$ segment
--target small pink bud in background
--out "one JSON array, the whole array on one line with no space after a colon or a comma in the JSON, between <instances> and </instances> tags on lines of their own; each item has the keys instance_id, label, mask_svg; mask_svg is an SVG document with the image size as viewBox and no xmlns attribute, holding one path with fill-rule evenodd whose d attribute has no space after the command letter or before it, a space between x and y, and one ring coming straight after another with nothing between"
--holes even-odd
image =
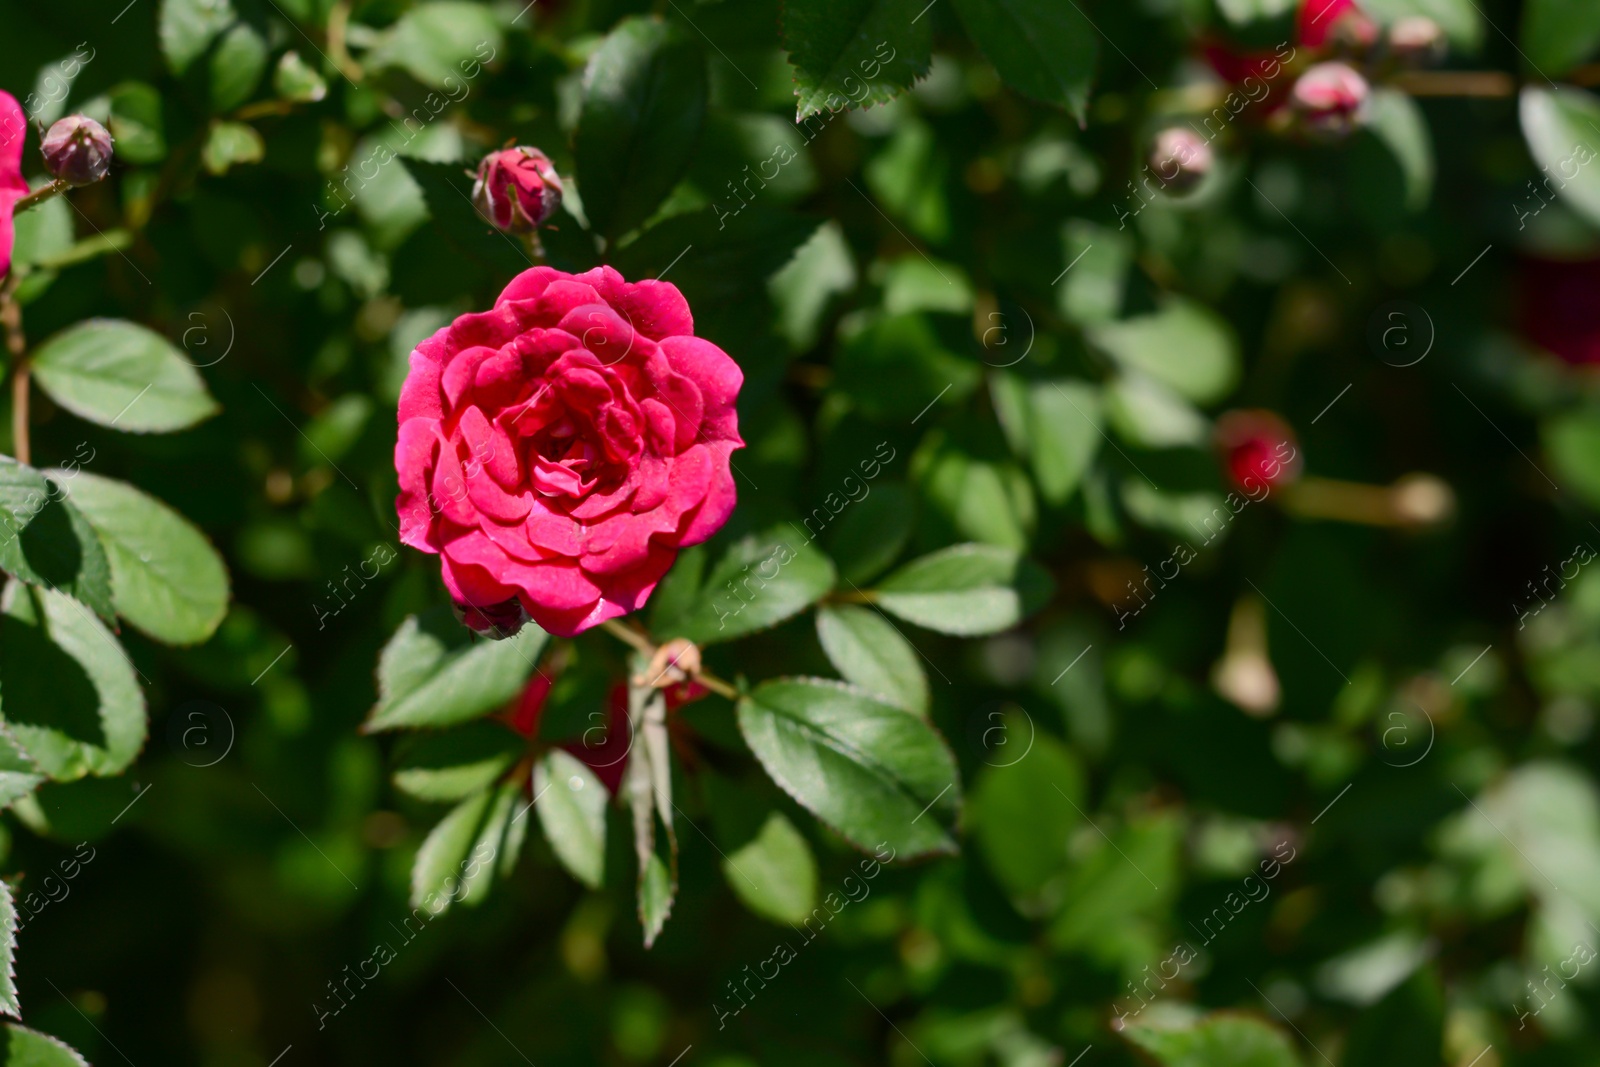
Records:
<instances>
[{"instance_id":1,"label":"small pink bud in background","mask_svg":"<svg viewBox=\"0 0 1600 1067\"><path fill-rule=\"evenodd\" d=\"M1187 127L1173 126L1162 130L1156 135L1148 159L1148 165L1169 191L1182 194L1195 187L1212 170L1214 159L1211 145L1202 135Z\"/></svg>"},{"instance_id":2,"label":"small pink bud in background","mask_svg":"<svg viewBox=\"0 0 1600 1067\"><path fill-rule=\"evenodd\" d=\"M50 127L42 141L41 148L47 169L52 176L74 186L82 186L102 180L108 172L113 153L113 141L107 130L94 120L82 115L72 115L59 120Z\"/></svg>"},{"instance_id":3,"label":"small pink bud in background","mask_svg":"<svg viewBox=\"0 0 1600 1067\"><path fill-rule=\"evenodd\" d=\"M1227 474L1233 484L1248 493L1273 489L1294 482L1299 476L1303 464L1292 428L1277 414L1264 410L1236 410L1224 414L1217 422L1215 432L1216 443Z\"/></svg>"},{"instance_id":4,"label":"small pink bud in background","mask_svg":"<svg viewBox=\"0 0 1600 1067\"><path fill-rule=\"evenodd\" d=\"M1391 55L1399 62L1408 66L1425 66L1443 59L1446 49L1446 40L1442 29L1437 22L1425 16L1407 16L1396 21L1388 30L1388 45Z\"/></svg>"},{"instance_id":5,"label":"small pink bud in background","mask_svg":"<svg viewBox=\"0 0 1600 1067\"><path fill-rule=\"evenodd\" d=\"M1325 62L1313 66L1304 72L1295 83L1291 95L1291 105L1307 129L1316 134L1329 137L1341 137L1347 135L1359 125L1370 94L1367 81L1359 72L1343 62Z\"/></svg>"},{"instance_id":6,"label":"small pink bud in background","mask_svg":"<svg viewBox=\"0 0 1600 1067\"><path fill-rule=\"evenodd\" d=\"M550 218L560 205L563 193L562 184L547 156L536 148L516 146L491 153L479 163L472 198L481 215L499 229L519 233L531 232Z\"/></svg>"}]
</instances>

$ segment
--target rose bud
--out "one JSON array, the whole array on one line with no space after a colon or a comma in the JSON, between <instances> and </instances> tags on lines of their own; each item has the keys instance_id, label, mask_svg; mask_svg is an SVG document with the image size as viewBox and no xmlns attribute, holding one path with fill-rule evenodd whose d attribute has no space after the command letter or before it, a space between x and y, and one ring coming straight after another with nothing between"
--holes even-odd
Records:
<instances>
[{"instance_id":1,"label":"rose bud","mask_svg":"<svg viewBox=\"0 0 1600 1067\"><path fill-rule=\"evenodd\" d=\"M1407 16L1396 21L1388 31L1388 49L1397 62L1407 66L1418 67L1429 65L1442 59L1446 50L1446 40L1442 29L1437 22L1425 16Z\"/></svg>"},{"instance_id":2,"label":"rose bud","mask_svg":"<svg viewBox=\"0 0 1600 1067\"><path fill-rule=\"evenodd\" d=\"M1378 41L1379 29L1376 23L1351 0L1307 0L1300 10L1297 22L1300 44L1315 49L1327 47L1337 51L1363 53L1372 49Z\"/></svg>"},{"instance_id":3,"label":"rose bud","mask_svg":"<svg viewBox=\"0 0 1600 1067\"><path fill-rule=\"evenodd\" d=\"M1326 62L1312 66L1296 81L1291 94L1292 107L1308 130L1321 136L1342 137L1353 131L1360 122L1369 96L1368 83L1359 72L1343 62Z\"/></svg>"},{"instance_id":4,"label":"rose bud","mask_svg":"<svg viewBox=\"0 0 1600 1067\"><path fill-rule=\"evenodd\" d=\"M82 115L72 115L59 120L50 127L42 141L41 149L47 169L52 176L73 186L87 185L102 180L108 172L113 152L113 141L107 130L94 120Z\"/></svg>"},{"instance_id":5,"label":"rose bud","mask_svg":"<svg viewBox=\"0 0 1600 1067\"><path fill-rule=\"evenodd\" d=\"M519 233L531 232L550 218L560 205L563 193L562 184L547 156L536 148L518 146L491 153L480 162L476 175L472 199L480 214L499 229Z\"/></svg>"},{"instance_id":6,"label":"rose bud","mask_svg":"<svg viewBox=\"0 0 1600 1067\"><path fill-rule=\"evenodd\" d=\"M1169 191L1180 194L1190 190L1200 183L1213 167L1213 153L1209 142L1194 130L1184 127L1167 127L1156 135L1147 163Z\"/></svg>"},{"instance_id":7,"label":"rose bud","mask_svg":"<svg viewBox=\"0 0 1600 1067\"><path fill-rule=\"evenodd\" d=\"M1299 476L1302 464L1294 433L1287 423L1273 412L1261 410L1242 410L1227 413L1218 420L1214 436L1228 476L1236 486L1254 499L1260 499L1255 494L1293 482Z\"/></svg>"}]
</instances>

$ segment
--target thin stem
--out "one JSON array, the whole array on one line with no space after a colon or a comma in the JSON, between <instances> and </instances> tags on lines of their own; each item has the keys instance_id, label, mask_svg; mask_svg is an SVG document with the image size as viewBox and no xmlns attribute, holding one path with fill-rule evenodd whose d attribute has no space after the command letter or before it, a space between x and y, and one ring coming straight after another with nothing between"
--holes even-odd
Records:
<instances>
[{"instance_id":1,"label":"thin stem","mask_svg":"<svg viewBox=\"0 0 1600 1067\"><path fill-rule=\"evenodd\" d=\"M53 179L50 183L16 201L13 206L13 214L19 214L53 197L69 188L68 184L60 179Z\"/></svg>"},{"instance_id":2,"label":"thin stem","mask_svg":"<svg viewBox=\"0 0 1600 1067\"><path fill-rule=\"evenodd\" d=\"M1413 96L1430 97L1504 98L1516 95L1518 87L1515 78L1508 73L1497 71L1410 71L1401 73L1394 79L1395 86Z\"/></svg>"},{"instance_id":3,"label":"thin stem","mask_svg":"<svg viewBox=\"0 0 1600 1067\"><path fill-rule=\"evenodd\" d=\"M349 53L346 41L346 36L350 13L350 4L345 0L339 0L332 7L329 13L327 27L327 42L331 59L342 74L353 83L361 81L364 75L362 67Z\"/></svg>"},{"instance_id":4,"label":"thin stem","mask_svg":"<svg viewBox=\"0 0 1600 1067\"><path fill-rule=\"evenodd\" d=\"M643 632L614 619L602 623L601 628L647 657L653 657L658 649ZM738 691L730 684L708 671L703 669L693 673L692 677L709 690L730 700L737 700Z\"/></svg>"},{"instance_id":5,"label":"thin stem","mask_svg":"<svg viewBox=\"0 0 1600 1067\"><path fill-rule=\"evenodd\" d=\"M21 308L14 298L19 279L14 270L0 290L0 326L4 329L6 346L13 367L12 396L13 403L12 420L13 448L16 460L28 465L31 460L29 433L29 389L30 369L26 356L26 344L22 327Z\"/></svg>"}]
</instances>

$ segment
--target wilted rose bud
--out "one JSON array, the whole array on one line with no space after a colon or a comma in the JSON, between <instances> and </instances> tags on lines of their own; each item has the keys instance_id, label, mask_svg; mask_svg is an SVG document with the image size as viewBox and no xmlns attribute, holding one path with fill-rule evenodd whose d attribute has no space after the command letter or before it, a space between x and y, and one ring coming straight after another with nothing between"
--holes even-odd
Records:
<instances>
[{"instance_id":1,"label":"wilted rose bud","mask_svg":"<svg viewBox=\"0 0 1600 1067\"><path fill-rule=\"evenodd\" d=\"M1359 72L1343 62L1327 62L1313 65L1295 81L1291 96L1292 107L1309 131L1322 136L1341 137L1348 134L1360 123L1369 95L1369 84Z\"/></svg>"},{"instance_id":2,"label":"wilted rose bud","mask_svg":"<svg viewBox=\"0 0 1600 1067\"><path fill-rule=\"evenodd\" d=\"M1177 193L1186 192L1198 184L1212 169L1213 155L1210 143L1194 130L1179 125L1161 130L1156 136L1148 160L1148 165L1170 191Z\"/></svg>"},{"instance_id":3,"label":"wilted rose bud","mask_svg":"<svg viewBox=\"0 0 1600 1067\"><path fill-rule=\"evenodd\" d=\"M113 153L113 142L109 133L101 124L83 115L72 115L59 120L50 127L43 139L41 147L47 169L52 176L74 186L86 185L102 180L108 172Z\"/></svg>"},{"instance_id":4,"label":"wilted rose bud","mask_svg":"<svg viewBox=\"0 0 1600 1067\"><path fill-rule=\"evenodd\" d=\"M478 634L496 640L508 638L516 634L529 619L520 602L515 597L498 604L482 607L456 602L451 603L458 620Z\"/></svg>"},{"instance_id":5,"label":"wilted rose bud","mask_svg":"<svg viewBox=\"0 0 1600 1067\"><path fill-rule=\"evenodd\" d=\"M549 219L560 205L563 193L561 182L547 156L536 148L516 146L491 153L479 163L473 191L473 201L482 216L500 229L520 233L530 232Z\"/></svg>"},{"instance_id":6,"label":"wilted rose bud","mask_svg":"<svg viewBox=\"0 0 1600 1067\"><path fill-rule=\"evenodd\" d=\"M1230 481L1254 499L1260 499L1256 494L1293 482L1299 476L1302 464L1295 435L1289 425L1275 413L1263 410L1240 410L1227 413L1218 420L1215 433L1217 445Z\"/></svg>"},{"instance_id":7,"label":"wilted rose bud","mask_svg":"<svg viewBox=\"0 0 1600 1067\"><path fill-rule=\"evenodd\" d=\"M1424 66L1441 60L1446 50L1446 40L1442 29L1437 22L1425 16L1407 16L1396 21L1388 30L1388 44L1390 52L1397 61L1408 66Z\"/></svg>"}]
</instances>

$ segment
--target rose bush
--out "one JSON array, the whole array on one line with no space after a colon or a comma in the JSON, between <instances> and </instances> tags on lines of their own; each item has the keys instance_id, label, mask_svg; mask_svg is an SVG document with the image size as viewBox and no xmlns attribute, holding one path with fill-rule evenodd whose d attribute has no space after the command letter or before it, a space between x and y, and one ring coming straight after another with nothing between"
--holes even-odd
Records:
<instances>
[{"instance_id":1,"label":"rose bush","mask_svg":"<svg viewBox=\"0 0 1600 1067\"><path fill-rule=\"evenodd\" d=\"M732 358L695 334L689 306L675 285L658 281L627 283L613 268L600 267L578 276L539 266L514 278L490 311L464 315L416 347L399 404L395 461L401 488L397 503L403 543L440 556L444 583L469 626L505 635L526 614L554 635L569 636L641 607L682 548L702 542L725 522L736 500L729 455L741 446L734 406L744 376Z\"/></svg>"}]
</instances>

